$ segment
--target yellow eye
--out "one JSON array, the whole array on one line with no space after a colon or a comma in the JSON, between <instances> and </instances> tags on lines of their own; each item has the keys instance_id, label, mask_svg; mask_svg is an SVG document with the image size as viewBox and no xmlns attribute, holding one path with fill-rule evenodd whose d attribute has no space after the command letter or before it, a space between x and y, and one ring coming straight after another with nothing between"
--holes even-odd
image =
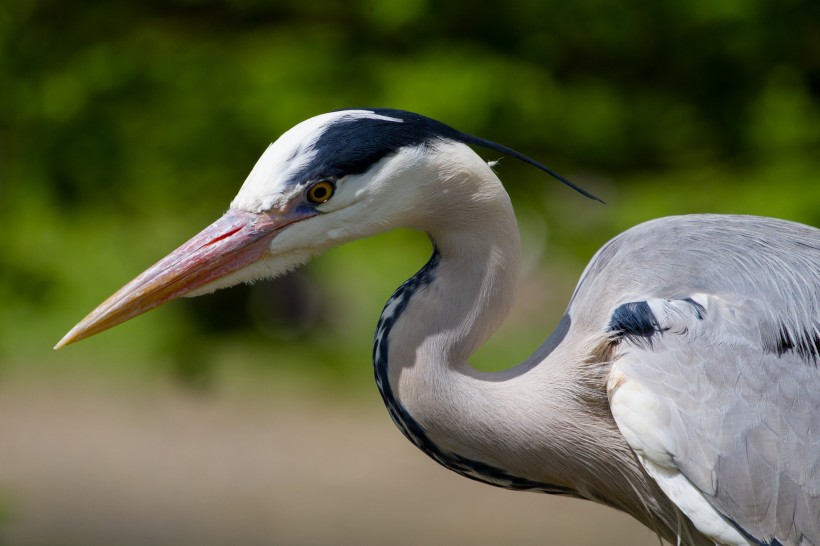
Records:
<instances>
[{"instance_id":1,"label":"yellow eye","mask_svg":"<svg viewBox=\"0 0 820 546\"><path fill-rule=\"evenodd\" d=\"M327 202L332 196L335 190L335 186L333 182L327 180L323 180L311 185L306 194L308 200L312 203L319 204Z\"/></svg>"}]
</instances>

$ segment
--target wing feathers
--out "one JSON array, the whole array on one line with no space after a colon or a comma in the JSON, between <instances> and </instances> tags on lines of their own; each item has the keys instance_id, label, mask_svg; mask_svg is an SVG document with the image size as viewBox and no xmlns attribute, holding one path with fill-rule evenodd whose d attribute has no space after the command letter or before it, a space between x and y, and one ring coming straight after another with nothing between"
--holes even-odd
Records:
<instances>
[{"instance_id":1,"label":"wing feathers","mask_svg":"<svg viewBox=\"0 0 820 546\"><path fill-rule=\"evenodd\" d=\"M820 394L820 369L807 363L799 351L767 352L753 317L757 311L754 302L734 302L724 297L699 294L677 299L652 298L617 306L609 325L616 348L610 384L610 404L615 421L646 467L663 468L668 476L659 485L703 533L732 545L731 533L719 525L720 520L761 544L791 546L820 545ZM685 490L682 480L699 493L715 513L695 502L699 497ZM680 495L688 496L689 513Z\"/></svg>"}]
</instances>

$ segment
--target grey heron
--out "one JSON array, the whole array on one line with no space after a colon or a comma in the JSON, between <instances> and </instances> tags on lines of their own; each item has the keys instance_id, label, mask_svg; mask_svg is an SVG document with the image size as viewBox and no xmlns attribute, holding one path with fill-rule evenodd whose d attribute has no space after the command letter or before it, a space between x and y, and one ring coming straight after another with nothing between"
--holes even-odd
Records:
<instances>
[{"instance_id":1,"label":"grey heron","mask_svg":"<svg viewBox=\"0 0 820 546\"><path fill-rule=\"evenodd\" d=\"M468 358L504 320L513 300L521 255L519 232L511 202L495 172L468 145L488 147L523 160L573 185L537 162L504 146L460 132L428 117L393 109L350 109L323 114L296 125L268 147L221 218L115 293L69 332L57 347L91 336L181 295L200 295L235 284L281 275L330 247L402 226L428 233L433 245L432 258L389 299L377 324L373 353L376 382L391 418L408 439L436 461L461 475L497 486L588 499L627 512L673 544L780 545L820 545L820 229L772 218L731 215L691 215L650 220L617 236L600 249L584 271L558 327L529 359L502 372L479 372L469 366Z\"/></svg>"}]
</instances>

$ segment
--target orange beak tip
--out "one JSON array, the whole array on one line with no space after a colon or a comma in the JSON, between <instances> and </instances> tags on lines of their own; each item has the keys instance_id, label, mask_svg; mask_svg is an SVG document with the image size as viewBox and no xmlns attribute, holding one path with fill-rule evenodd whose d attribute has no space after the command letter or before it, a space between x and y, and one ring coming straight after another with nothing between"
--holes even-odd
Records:
<instances>
[{"instance_id":1,"label":"orange beak tip","mask_svg":"<svg viewBox=\"0 0 820 546\"><path fill-rule=\"evenodd\" d=\"M272 218L266 215L241 211L229 210L225 215L183 245L127 284L78 323L54 346L55 350L85 338L90 337L139 315L168 301L187 294L192 296L210 292L207 288L200 293L196 290L261 259L268 247L270 240L279 230L307 216L293 214Z\"/></svg>"},{"instance_id":2,"label":"orange beak tip","mask_svg":"<svg viewBox=\"0 0 820 546\"><path fill-rule=\"evenodd\" d=\"M67 333L63 336L52 349L57 350L93 335L102 330L90 331L84 327L85 319L77 324Z\"/></svg>"}]
</instances>

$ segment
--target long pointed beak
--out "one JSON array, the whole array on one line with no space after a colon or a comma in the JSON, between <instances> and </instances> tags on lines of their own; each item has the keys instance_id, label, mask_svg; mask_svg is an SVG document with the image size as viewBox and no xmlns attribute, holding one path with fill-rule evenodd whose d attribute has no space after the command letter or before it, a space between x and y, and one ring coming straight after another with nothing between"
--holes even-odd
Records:
<instances>
[{"instance_id":1,"label":"long pointed beak","mask_svg":"<svg viewBox=\"0 0 820 546\"><path fill-rule=\"evenodd\" d=\"M257 214L238 210L229 210L225 215L130 282L101 304L63 337L54 348L59 348L101 332L146 312L166 302L190 292L255 262L264 256L270 247L270 241L283 228L306 217L302 215L284 213L280 215Z\"/></svg>"}]
</instances>

